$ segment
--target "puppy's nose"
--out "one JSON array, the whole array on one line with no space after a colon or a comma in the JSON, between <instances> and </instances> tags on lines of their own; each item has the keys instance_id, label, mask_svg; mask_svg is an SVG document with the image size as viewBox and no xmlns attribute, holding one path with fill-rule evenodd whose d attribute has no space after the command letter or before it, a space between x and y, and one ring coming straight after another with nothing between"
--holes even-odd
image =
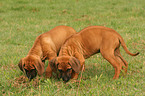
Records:
<instances>
[{"instance_id":1,"label":"puppy's nose","mask_svg":"<svg viewBox=\"0 0 145 96\"><path fill-rule=\"evenodd\" d=\"M68 82L69 80L69 78L63 78L64 83L65 82Z\"/></svg>"}]
</instances>

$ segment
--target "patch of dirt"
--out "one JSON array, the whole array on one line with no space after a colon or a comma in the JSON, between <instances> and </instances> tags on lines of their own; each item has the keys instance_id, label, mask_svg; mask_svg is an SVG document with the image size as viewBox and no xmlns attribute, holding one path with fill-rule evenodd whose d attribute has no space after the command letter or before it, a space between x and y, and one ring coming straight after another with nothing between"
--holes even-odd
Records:
<instances>
[{"instance_id":1,"label":"patch of dirt","mask_svg":"<svg viewBox=\"0 0 145 96\"><path fill-rule=\"evenodd\" d=\"M28 79L26 76L21 76L17 78L13 81L13 85L14 87L18 87L22 86L22 88L29 87L30 86L37 87L38 86L40 82L39 83L40 79L41 78L37 77L30 81Z\"/></svg>"}]
</instances>

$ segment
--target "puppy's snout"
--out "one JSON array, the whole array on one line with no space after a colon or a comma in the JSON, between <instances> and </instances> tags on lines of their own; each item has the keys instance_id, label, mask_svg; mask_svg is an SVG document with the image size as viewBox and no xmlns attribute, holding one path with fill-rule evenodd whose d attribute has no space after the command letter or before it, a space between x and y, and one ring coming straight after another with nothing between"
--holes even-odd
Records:
<instances>
[{"instance_id":1,"label":"puppy's snout","mask_svg":"<svg viewBox=\"0 0 145 96\"><path fill-rule=\"evenodd\" d=\"M69 80L69 78L65 77L66 78L62 78L64 82L68 82Z\"/></svg>"},{"instance_id":2,"label":"puppy's snout","mask_svg":"<svg viewBox=\"0 0 145 96\"><path fill-rule=\"evenodd\" d=\"M66 76L66 75L62 77L62 79L64 82L68 82L69 81L71 77L70 76Z\"/></svg>"},{"instance_id":3,"label":"puppy's snout","mask_svg":"<svg viewBox=\"0 0 145 96\"><path fill-rule=\"evenodd\" d=\"M26 75L28 78L30 82L33 78L35 78L37 74L37 73L35 69L31 69L33 70L26 70Z\"/></svg>"}]
</instances>

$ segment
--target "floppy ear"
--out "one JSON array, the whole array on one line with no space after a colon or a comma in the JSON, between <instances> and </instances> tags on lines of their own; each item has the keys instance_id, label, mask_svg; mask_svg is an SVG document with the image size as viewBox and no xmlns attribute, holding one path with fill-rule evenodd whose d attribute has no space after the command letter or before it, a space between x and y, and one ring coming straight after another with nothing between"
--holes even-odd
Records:
<instances>
[{"instance_id":1,"label":"floppy ear","mask_svg":"<svg viewBox=\"0 0 145 96\"><path fill-rule=\"evenodd\" d=\"M53 58L53 59L49 61L50 66L52 70L56 70L58 63L57 62L57 58Z\"/></svg>"},{"instance_id":2,"label":"floppy ear","mask_svg":"<svg viewBox=\"0 0 145 96\"><path fill-rule=\"evenodd\" d=\"M79 73L79 72L81 68L80 61L74 57L71 57L69 60L69 62L73 70L77 73Z\"/></svg>"},{"instance_id":3,"label":"floppy ear","mask_svg":"<svg viewBox=\"0 0 145 96\"><path fill-rule=\"evenodd\" d=\"M22 60L23 59L21 59L18 64L18 65L20 69L20 70L24 72L24 68L23 70L24 65L23 67L24 64Z\"/></svg>"},{"instance_id":4,"label":"floppy ear","mask_svg":"<svg viewBox=\"0 0 145 96\"><path fill-rule=\"evenodd\" d=\"M36 64L34 65L39 75L42 75L44 72L44 63L40 60L36 59L38 60L34 63Z\"/></svg>"}]
</instances>

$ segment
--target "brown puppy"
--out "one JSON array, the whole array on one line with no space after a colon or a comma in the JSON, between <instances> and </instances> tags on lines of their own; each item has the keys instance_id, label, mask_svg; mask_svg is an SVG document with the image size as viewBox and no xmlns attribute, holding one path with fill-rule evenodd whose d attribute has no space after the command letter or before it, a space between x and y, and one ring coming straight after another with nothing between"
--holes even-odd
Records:
<instances>
[{"instance_id":1,"label":"brown puppy","mask_svg":"<svg viewBox=\"0 0 145 96\"><path fill-rule=\"evenodd\" d=\"M46 59L50 60L57 56L58 52L59 52L60 48L66 39L71 36L71 35L76 33L76 32L72 27L64 26L58 26L49 31L45 33L38 36L35 41L33 46L30 50L27 56L21 59L18 65L21 70L26 73L26 75L30 80L34 78L37 74L37 71L39 75L42 75L44 72L44 62Z\"/></svg>"},{"instance_id":2,"label":"brown puppy","mask_svg":"<svg viewBox=\"0 0 145 96\"><path fill-rule=\"evenodd\" d=\"M100 52L105 59L109 62L111 63L115 70L115 74L113 78L113 79L117 79L119 76L120 72L122 68L127 72L128 64L123 58L120 53L119 49L120 45L121 44L127 54L134 56L138 55L140 53L136 53L134 54L130 53L126 46L124 41L122 37L114 30L106 27L100 26L90 26L80 31L79 33L75 34L67 40L63 46L62 46L58 57L51 60L50 63L52 69L56 69L57 68L60 72L61 77L66 83L70 78L74 78L77 79L79 72L83 66L85 62L85 58L86 59L95 54Z\"/></svg>"}]
</instances>

